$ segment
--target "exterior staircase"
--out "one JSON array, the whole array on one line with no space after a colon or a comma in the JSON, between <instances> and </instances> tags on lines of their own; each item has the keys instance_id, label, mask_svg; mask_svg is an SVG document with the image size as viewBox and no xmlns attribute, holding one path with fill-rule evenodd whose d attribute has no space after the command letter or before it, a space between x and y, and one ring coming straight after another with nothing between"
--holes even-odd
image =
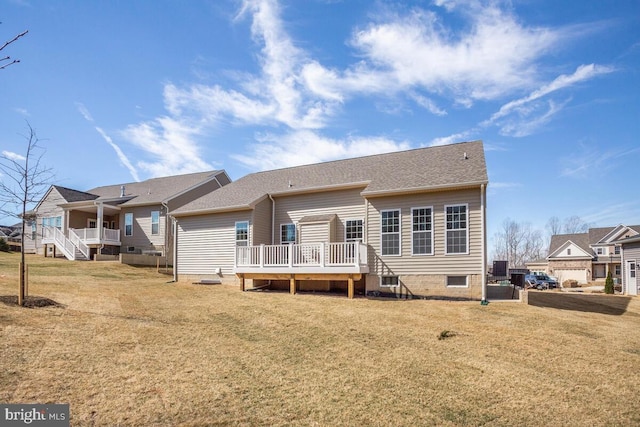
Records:
<instances>
[{"instance_id":1,"label":"exterior staircase","mask_svg":"<svg viewBox=\"0 0 640 427\"><path fill-rule=\"evenodd\" d=\"M64 254L67 259L72 260L90 260L90 252L88 246L84 244L73 230L69 230L69 238L67 238L61 230L56 227L46 227L43 239L43 243L51 243L55 244L56 248Z\"/></svg>"}]
</instances>

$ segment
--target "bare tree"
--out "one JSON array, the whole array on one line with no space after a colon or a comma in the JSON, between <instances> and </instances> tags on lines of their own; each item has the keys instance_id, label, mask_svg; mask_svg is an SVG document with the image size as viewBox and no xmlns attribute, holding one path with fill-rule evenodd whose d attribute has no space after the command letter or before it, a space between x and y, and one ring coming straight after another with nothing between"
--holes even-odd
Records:
<instances>
[{"instance_id":1,"label":"bare tree","mask_svg":"<svg viewBox=\"0 0 640 427\"><path fill-rule=\"evenodd\" d=\"M528 262L538 259L542 256L544 244L542 234L539 230L532 229L530 223L519 223L508 218L502 223L502 228L495 236L494 259L507 260L510 268L522 266Z\"/></svg>"},{"instance_id":2,"label":"bare tree","mask_svg":"<svg viewBox=\"0 0 640 427\"><path fill-rule=\"evenodd\" d=\"M546 225L546 228L550 236L556 235L562 233L562 225L561 220L556 216L550 217Z\"/></svg>"},{"instance_id":3,"label":"bare tree","mask_svg":"<svg viewBox=\"0 0 640 427\"><path fill-rule=\"evenodd\" d=\"M0 70L7 68L9 66L21 61L18 59L13 59L9 56L4 57L0 57ZM29 30L26 30L3 44L0 48L0 52L7 48L11 44L27 34Z\"/></svg>"},{"instance_id":4,"label":"bare tree","mask_svg":"<svg viewBox=\"0 0 640 427\"><path fill-rule=\"evenodd\" d=\"M564 234L570 234L583 233L587 232L590 226L579 217L574 215L565 219L563 230Z\"/></svg>"},{"instance_id":5,"label":"bare tree","mask_svg":"<svg viewBox=\"0 0 640 427\"><path fill-rule=\"evenodd\" d=\"M39 200L49 187L49 182L53 177L52 170L43 166L41 162L44 152L40 145L35 131L27 121L28 134L24 136L27 144L25 156L3 150L0 156L0 213L20 218L22 223L21 232L21 249L20 280L18 300L19 305L24 305L25 289L25 273L26 269L25 258L25 236L26 226L36 219L27 209Z\"/></svg>"}]
</instances>

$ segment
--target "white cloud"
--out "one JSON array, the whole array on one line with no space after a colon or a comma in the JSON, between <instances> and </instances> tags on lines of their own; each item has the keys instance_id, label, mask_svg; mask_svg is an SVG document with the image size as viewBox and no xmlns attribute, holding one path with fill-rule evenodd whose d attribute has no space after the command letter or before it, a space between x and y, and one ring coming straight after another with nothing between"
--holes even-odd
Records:
<instances>
[{"instance_id":1,"label":"white cloud","mask_svg":"<svg viewBox=\"0 0 640 427\"><path fill-rule=\"evenodd\" d=\"M214 169L211 165L201 158L200 148L196 140L200 133L198 127L170 117L161 117L154 120L127 127L122 133L124 137L149 155L152 161L137 161L137 167L146 171L152 176L163 176L196 172Z\"/></svg>"},{"instance_id":2,"label":"white cloud","mask_svg":"<svg viewBox=\"0 0 640 427\"><path fill-rule=\"evenodd\" d=\"M489 124L515 111L526 109L527 104L551 93L590 79L603 74L609 73L615 71L611 67L592 64L587 65L580 65L573 74L569 75L564 74L559 76L551 82L532 92L528 96L514 100L502 106L498 112L494 113L488 122Z\"/></svg>"},{"instance_id":3,"label":"white cloud","mask_svg":"<svg viewBox=\"0 0 640 427\"><path fill-rule=\"evenodd\" d=\"M427 145L430 146L441 146L463 141L476 132L475 128L466 131L450 135L449 136L436 138L430 141Z\"/></svg>"},{"instance_id":4,"label":"white cloud","mask_svg":"<svg viewBox=\"0 0 640 427\"><path fill-rule=\"evenodd\" d=\"M76 101L76 106L81 115L88 121L92 123L95 121L89 111L83 103L77 102Z\"/></svg>"},{"instance_id":5,"label":"white cloud","mask_svg":"<svg viewBox=\"0 0 640 427\"><path fill-rule=\"evenodd\" d=\"M615 170L618 160L625 160L631 158L635 154L640 153L640 148L624 150L602 150L582 144L578 150L561 160L563 167L560 173L561 176L581 179L585 179L591 176L598 177L602 176L608 171ZM597 174L593 175L596 170Z\"/></svg>"},{"instance_id":6,"label":"white cloud","mask_svg":"<svg viewBox=\"0 0 640 427\"><path fill-rule=\"evenodd\" d=\"M337 159L363 156L409 149L411 144L404 142L398 142L382 137L349 137L343 140L328 138L310 130L295 131L285 135L265 134L257 137L258 142L251 147L252 155L233 155L231 156L251 169L266 170L315 163Z\"/></svg>"},{"instance_id":7,"label":"white cloud","mask_svg":"<svg viewBox=\"0 0 640 427\"><path fill-rule=\"evenodd\" d=\"M10 160L15 161L25 161L27 158L17 153L12 152L8 151L2 151L2 156Z\"/></svg>"},{"instance_id":8,"label":"white cloud","mask_svg":"<svg viewBox=\"0 0 640 427\"><path fill-rule=\"evenodd\" d=\"M551 100L545 103L533 103L548 94L612 70L593 64L579 67L573 74L560 76L550 83L541 87L540 60L572 34L572 29L525 26L504 3L469 0L448 1L436 0L431 9L417 7L399 12L380 2L376 10L381 11L370 23L354 31L348 42L358 60L342 66L325 66L308 52L296 45L286 29L277 0L243 0L234 22L251 19L251 36L259 51L256 55L259 71L251 74L243 71L223 70L222 74L233 77L234 86L192 84L180 86L170 83L164 86L164 99L167 115L129 126L122 135L147 154L148 159L136 165L154 174L205 169L210 165L200 157L199 141L223 123L243 127L259 126L264 128L256 143L242 155L232 156L246 165L261 169L350 156L359 140L348 137L334 140L320 136L353 98L370 97L373 105L392 115L417 107L439 117L447 114L446 103L459 107L469 108L478 101L499 99L539 87L527 96L508 103L480 126L499 125L503 135L518 136L530 134L546 123L564 107L564 103ZM432 140L430 145L441 145L466 139L482 129L478 127L453 135ZM373 144L371 150L402 145L384 138L367 138ZM297 150L301 141L306 141L304 151ZM291 139L300 135L308 139ZM393 108L389 108L389 100L394 102Z\"/></svg>"},{"instance_id":9,"label":"white cloud","mask_svg":"<svg viewBox=\"0 0 640 427\"><path fill-rule=\"evenodd\" d=\"M103 138L115 151L120 161L129 171L131 175L135 181L140 181L137 171L123 152L118 145L113 142L112 138L105 133L101 128L96 126L95 129Z\"/></svg>"},{"instance_id":10,"label":"white cloud","mask_svg":"<svg viewBox=\"0 0 640 427\"><path fill-rule=\"evenodd\" d=\"M96 131L100 134L105 141L112 147L116 154L122 165L128 169L131 175L135 181L140 181L137 171L123 151L121 149L103 129L97 126L95 126ZM81 115L90 123L94 123L94 120L91 114L84 104L80 102L76 102L76 106Z\"/></svg>"},{"instance_id":11,"label":"white cloud","mask_svg":"<svg viewBox=\"0 0 640 427\"><path fill-rule=\"evenodd\" d=\"M467 24L467 30L454 33L436 13L415 8L406 16L393 15L381 23L371 24L366 28L355 33L350 43L366 57L369 71L373 69L389 74L400 88L419 87L432 93L449 94L464 104L481 99L494 99L519 89L528 87L537 79L536 61L556 43L562 35L560 31L539 27L525 27L510 13L493 4L483 7L473 2L473 8L466 4L461 7L454 3L446 3L448 12L459 12Z\"/></svg>"}]
</instances>

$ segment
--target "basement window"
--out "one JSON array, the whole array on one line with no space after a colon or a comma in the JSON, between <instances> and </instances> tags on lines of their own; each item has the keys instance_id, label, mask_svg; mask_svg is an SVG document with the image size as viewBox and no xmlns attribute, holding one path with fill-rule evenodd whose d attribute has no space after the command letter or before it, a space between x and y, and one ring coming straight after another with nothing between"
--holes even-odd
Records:
<instances>
[{"instance_id":1,"label":"basement window","mask_svg":"<svg viewBox=\"0 0 640 427\"><path fill-rule=\"evenodd\" d=\"M133 246L128 246L127 248L127 252L130 253L134 253L135 251L135 247Z\"/></svg>"},{"instance_id":2,"label":"basement window","mask_svg":"<svg viewBox=\"0 0 640 427\"><path fill-rule=\"evenodd\" d=\"M398 287L399 285L399 276L398 276L384 275L386 276L381 276L380 281L380 287Z\"/></svg>"},{"instance_id":3,"label":"basement window","mask_svg":"<svg viewBox=\"0 0 640 427\"><path fill-rule=\"evenodd\" d=\"M446 281L446 286L449 287L466 287L468 286L467 279L468 276L447 276Z\"/></svg>"}]
</instances>

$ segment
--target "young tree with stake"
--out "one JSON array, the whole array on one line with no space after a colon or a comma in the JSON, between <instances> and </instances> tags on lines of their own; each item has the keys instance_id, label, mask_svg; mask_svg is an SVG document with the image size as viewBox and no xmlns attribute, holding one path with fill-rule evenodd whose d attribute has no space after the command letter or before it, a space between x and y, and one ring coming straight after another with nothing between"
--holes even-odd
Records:
<instances>
[{"instance_id":1,"label":"young tree with stake","mask_svg":"<svg viewBox=\"0 0 640 427\"><path fill-rule=\"evenodd\" d=\"M18 302L20 306L24 305L25 295L25 274L26 270L25 257L25 233L27 224L35 220L34 216L27 211L28 207L38 202L49 187L49 182L53 177L52 170L43 166L41 162L44 152L40 144L35 131L27 121L28 134L24 137L27 142L26 153L22 155L2 150L0 157L0 214L21 218L22 225L21 230L21 256L19 280L19 289Z\"/></svg>"}]
</instances>

